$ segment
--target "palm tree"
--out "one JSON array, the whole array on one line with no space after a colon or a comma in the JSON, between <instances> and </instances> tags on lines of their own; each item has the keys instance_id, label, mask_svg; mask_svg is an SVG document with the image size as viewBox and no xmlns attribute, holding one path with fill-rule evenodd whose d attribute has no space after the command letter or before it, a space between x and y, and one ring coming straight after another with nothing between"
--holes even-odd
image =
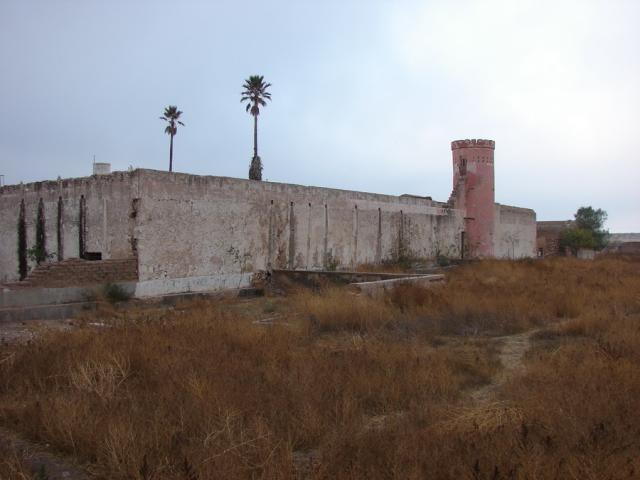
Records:
<instances>
[{"instance_id":1,"label":"palm tree","mask_svg":"<svg viewBox=\"0 0 640 480\"><path fill-rule=\"evenodd\" d=\"M259 106L266 106L266 100L271 100L271 94L266 90L272 85L268 83L264 84L264 77L257 75L251 75L245 82L243 86L244 90L242 93L241 102L248 101L246 109L254 118L254 153L249 172L249 179L258 180L262 180L262 166L260 158L258 155L257 134L257 118L260 113Z\"/></svg>"},{"instance_id":2,"label":"palm tree","mask_svg":"<svg viewBox=\"0 0 640 480\"><path fill-rule=\"evenodd\" d=\"M164 115L159 119L169 122L164 132L170 135L170 158L169 171L172 172L173 146L173 138L177 131L177 125L185 126L183 125L185 124L178 120L183 112L178 110L177 111L177 106L171 106L171 105L165 108Z\"/></svg>"}]
</instances>

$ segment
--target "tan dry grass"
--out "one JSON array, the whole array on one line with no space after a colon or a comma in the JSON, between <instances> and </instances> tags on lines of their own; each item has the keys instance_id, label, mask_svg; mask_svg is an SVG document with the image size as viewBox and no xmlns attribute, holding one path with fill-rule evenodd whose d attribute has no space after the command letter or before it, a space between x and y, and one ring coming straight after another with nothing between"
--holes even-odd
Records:
<instances>
[{"instance_id":1,"label":"tan dry grass","mask_svg":"<svg viewBox=\"0 0 640 480\"><path fill-rule=\"evenodd\" d=\"M32 480L33 478L30 472L24 463L23 458L8 445L0 443L0 480Z\"/></svg>"},{"instance_id":2,"label":"tan dry grass","mask_svg":"<svg viewBox=\"0 0 640 480\"><path fill-rule=\"evenodd\" d=\"M102 313L109 327L82 327L74 331L44 333L29 345L10 347L11 360L0 364L0 422L90 463L102 478L168 479L173 478L295 478L299 458L313 458L307 473L318 478L634 478L640 471L638 399L640 395L639 264L615 259L581 262L562 259L548 262L481 262L455 270L444 286L431 290L404 288L381 300L356 297L344 291L304 292L286 302L270 299L249 303L195 301L166 311L121 311L110 307ZM495 353L485 339L473 337L473 333L506 334L546 325L535 344L541 345L528 356L525 374L508 382L496 403L475 406L465 401L468 389L487 381L497 372ZM287 325L260 326L251 322L276 312Z\"/></svg>"},{"instance_id":3,"label":"tan dry grass","mask_svg":"<svg viewBox=\"0 0 640 480\"><path fill-rule=\"evenodd\" d=\"M294 451L318 445L331 436L350 436L359 429L366 416L406 410L415 405L455 401L472 368L457 372L458 360L449 352L406 342L388 342L381 338L369 338L356 348L328 348L305 333L279 327L263 328L203 304L201 309L193 310L178 320L111 322L110 327L97 330L85 327L66 335L52 332L20 350L20 359L2 372L2 405L0 419L34 439L54 443L60 450L96 464L96 470L111 478L177 478L185 462L203 478L244 478L251 473L269 477L288 476L292 471L291 459Z\"/></svg>"}]
</instances>

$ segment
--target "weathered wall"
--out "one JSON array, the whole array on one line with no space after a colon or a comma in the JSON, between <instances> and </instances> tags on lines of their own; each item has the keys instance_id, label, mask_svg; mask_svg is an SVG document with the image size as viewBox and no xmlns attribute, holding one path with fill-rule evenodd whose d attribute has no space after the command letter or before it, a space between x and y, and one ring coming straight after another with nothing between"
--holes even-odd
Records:
<instances>
[{"instance_id":1,"label":"weathered wall","mask_svg":"<svg viewBox=\"0 0 640 480\"><path fill-rule=\"evenodd\" d=\"M562 234L565 230L574 226L575 222L572 220L563 220L561 221L538 221L536 224L536 245L537 243L536 254L539 257L545 257L559 255L563 254L560 248L560 241Z\"/></svg>"},{"instance_id":2,"label":"weathered wall","mask_svg":"<svg viewBox=\"0 0 640 480\"><path fill-rule=\"evenodd\" d=\"M494 253L497 258L512 258L533 257L536 253L536 215L534 211L529 209L503 205L495 203L495 220Z\"/></svg>"},{"instance_id":3,"label":"weathered wall","mask_svg":"<svg viewBox=\"0 0 640 480\"><path fill-rule=\"evenodd\" d=\"M135 293L140 296L243 286L249 282L252 272L268 268L293 269L348 269L364 263L377 263L405 258L461 257L461 235L465 228L465 198L470 192L459 192L454 203L436 202L427 197L396 196L220 177L192 175L149 170L138 170L81 178L3 187L0 192L0 283L18 280L18 225L21 200L25 203L27 248L34 246L38 205L41 198L44 206L47 251L62 259L79 257L81 226L86 252L100 252L103 259L137 258L139 281ZM514 258L535 255L535 213L531 210L494 204L490 228L483 229L494 239L492 248L497 256ZM456 185L465 184L461 177Z\"/></svg>"},{"instance_id":4,"label":"weathered wall","mask_svg":"<svg viewBox=\"0 0 640 480\"><path fill-rule=\"evenodd\" d=\"M640 233L611 233L607 239L607 245L601 253L617 253L627 255L640 255Z\"/></svg>"},{"instance_id":5,"label":"weathered wall","mask_svg":"<svg viewBox=\"0 0 640 480\"><path fill-rule=\"evenodd\" d=\"M46 249L57 261L59 252L62 259L79 257L80 204L84 196L85 214L84 242L86 252L100 252L103 259L114 258L127 258L132 256L131 237L133 223L128 221L132 197L135 190L137 173L118 172L110 175L88 177L0 187L0 282L18 281L18 228L20 205L24 199L27 240L26 245L28 249L35 245L36 220L39 201L43 200L45 215ZM60 230L58 224L59 201L61 205ZM28 265L33 268L33 261Z\"/></svg>"},{"instance_id":6,"label":"weathered wall","mask_svg":"<svg viewBox=\"0 0 640 480\"><path fill-rule=\"evenodd\" d=\"M210 177L142 170L140 174L140 197L135 234L137 241L141 285L138 294L149 295L159 292L228 287L242 285L249 279L246 273L270 267L295 269L350 268L358 264L396 259L400 256L411 257L432 257L439 253L460 257L460 233L463 229L463 212L446 208L444 204L423 198L406 196L401 197L287 184L253 181L220 177Z\"/></svg>"}]
</instances>

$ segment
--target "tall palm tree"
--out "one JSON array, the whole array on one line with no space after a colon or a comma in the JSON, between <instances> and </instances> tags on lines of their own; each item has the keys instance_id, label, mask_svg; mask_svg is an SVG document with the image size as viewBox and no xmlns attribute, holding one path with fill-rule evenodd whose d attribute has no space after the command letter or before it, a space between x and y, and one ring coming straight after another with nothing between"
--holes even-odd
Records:
<instances>
[{"instance_id":1,"label":"tall palm tree","mask_svg":"<svg viewBox=\"0 0 640 480\"><path fill-rule=\"evenodd\" d=\"M178 120L183 112L178 110L177 111L177 106L169 106L165 108L164 115L158 118L167 122L168 124L164 132L170 135L170 158L169 171L172 172L173 146L173 140L174 136L177 132L177 125L185 126L183 125L185 124Z\"/></svg>"},{"instance_id":2,"label":"tall palm tree","mask_svg":"<svg viewBox=\"0 0 640 480\"><path fill-rule=\"evenodd\" d=\"M242 93L241 102L248 101L246 107L246 111L250 113L254 118L254 153L249 172L249 179L258 180L262 180L262 166L260 158L258 155L257 132L257 118L260 113L260 106L266 106L266 100L271 100L271 94L266 90L272 85L269 83L264 83L264 77L257 75L251 75L245 82L243 86L244 90Z\"/></svg>"}]
</instances>

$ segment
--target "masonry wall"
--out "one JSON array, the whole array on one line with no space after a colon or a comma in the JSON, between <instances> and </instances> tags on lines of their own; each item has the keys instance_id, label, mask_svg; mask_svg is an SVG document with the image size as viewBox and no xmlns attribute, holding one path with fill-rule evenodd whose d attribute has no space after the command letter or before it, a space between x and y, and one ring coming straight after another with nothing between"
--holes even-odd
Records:
<instances>
[{"instance_id":1,"label":"masonry wall","mask_svg":"<svg viewBox=\"0 0 640 480\"><path fill-rule=\"evenodd\" d=\"M544 257L562 255L560 244L561 237L564 231L574 226L574 221L570 220L565 220L561 221L538 221L537 224L536 240L537 246L537 256Z\"/></svg>"},{"instance_id":2,"label":"masonry wall","mask_svg":"<svg viewBox=\"0 0 640 480\"><path fill-rule=\"evenodd\" d=\"M460 257L460 235L465 225L462 211L447 209L446 205L424 198L405 196L400 197L305 186L217 177L210 177L142 170L140 174L140 195L134 235L137 240L140 282L137 294L141 296L176 291L234 287L245 284L251 272L268 268L308 269L351 268L364 263L377 263L402 257L415 258L433 257L438 253Z\"/></svg>"},{"instance_id":3,"label":"masonry wall","mask_svg":"<svg viewBox=\"0 0 640 480\"><path fill-rule=\"evenodd\" d=\"M495 203L495 222L494 253L497 258L514 258L532 257L536 255L536 215L534 211L530 209L509 206Z\"/></svg>"},{"instance_id":4,"label":"masonry wall","mask_svg":"<svg viewBox=\"0 0 640 480\"><path fill-rule=\"evenodd\" d=\"M20 205L24 200L27 239L26 248L32 248L35 244L37 211L39 202L43 200L46 238L46 252L53 255L52 261L69 258L77 258L80 253L80 224L84 225L83 236L85 251L101 253L103 259L118 258L129 258L133 256L131 237L134 222L129 221L129 213L136 182L136 173L117 172L113 174L55 181L38 182L22 185L0 187L0 283L19 280L18 241L18 228ZM84 222L80 220L81 203L84 203ZM29 267L33 268L33 262L29 262Z\"/></svg>"},{"instance_id":5,"label":"masonry wall","mask_svg":"<svg viewBox=\"0 0 640 480\"><path fill-rule=\"evenodd\" d=\"M253 272L270 268L291 269L350 269L365 263L378 263L406 258L432 258L438 255L461 257L461 235L465 228L465 211L428 198L409 196L393 196L306 186L144 170L89 177L2 187L0 193L0 283L18 280L18 226L21 200L25 205L27 248L34 247L38 204L42 198L45 215L46 248L54 260L80 257L80 239L82 235L86 253L99 253L103 259L136 258L139 278L136 295L143 296L177 292L231 288L247 285ZM515 258L535 255L535 213L531 210L495 204L495 256Z\"/></svg>"}]
</instances>

